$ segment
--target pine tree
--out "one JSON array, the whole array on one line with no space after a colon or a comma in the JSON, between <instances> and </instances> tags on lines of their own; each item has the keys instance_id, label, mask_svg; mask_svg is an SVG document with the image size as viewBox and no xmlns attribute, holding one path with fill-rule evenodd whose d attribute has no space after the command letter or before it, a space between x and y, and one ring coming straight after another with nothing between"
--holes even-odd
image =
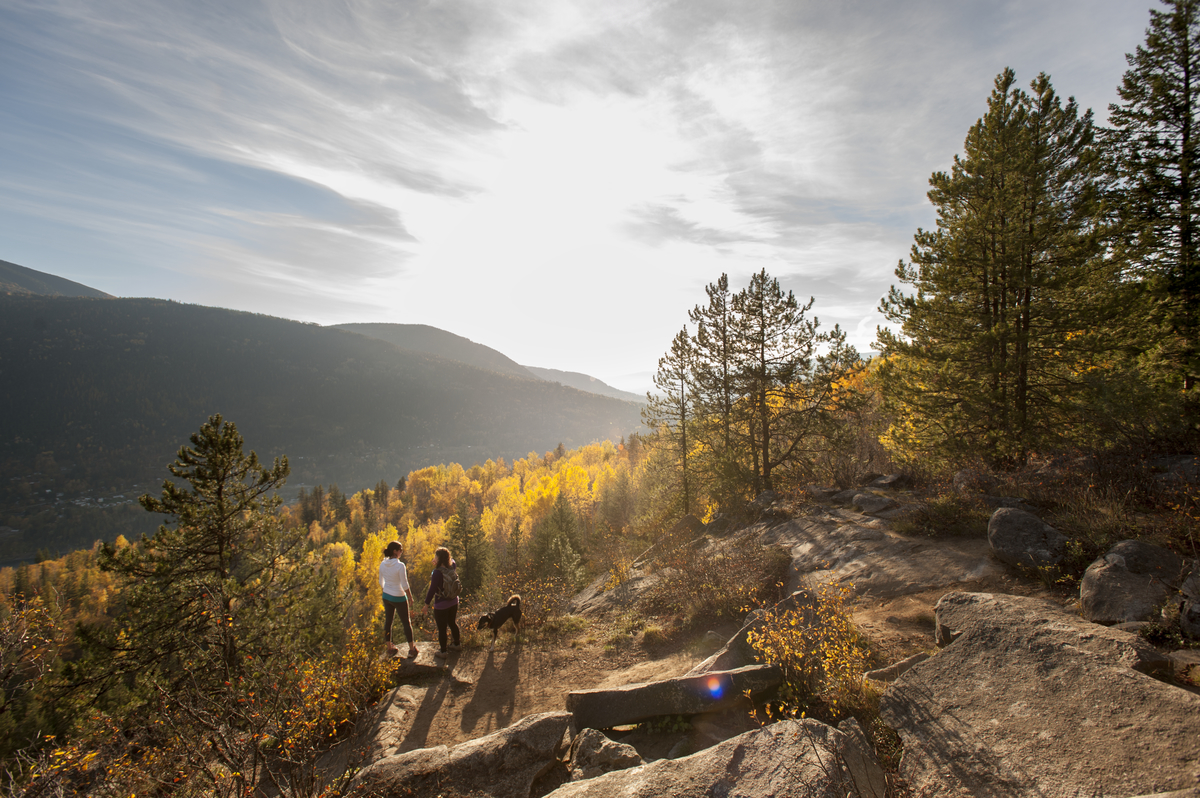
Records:
<instances>
[{"instance_id":1,"label":"pine tree","mask_svg":"<svg viewBox=\"0 0 1200 798\"><path fill-rule=\"evenodd\" d=\"M75 685L100 694L119 683L134 684L148 696L164 696L190 718L218 712L222 697L272 663L292 660L299 650L336 642L340 608L328 592L333 584L315 574L303 556L305 527L283 528L276 512L281 500L274 494L289 474L285 457L264 468L253 451L246 455L235 425L216 414L180 450L169 472L183 483L165 480L160 497L141 496L143 508L168 517L154 536L125 547L104 546L99 555L99 567L121 578L120 604L111 626L83 630L90 657L72 676Z\"/></svg>"},{"instance_id":2,"label":"pine tree","mask_svg":"<svg viewBox=\"0 0 1200 798\"><path fill-rule=\"evenodd\" d=\"M1200 0L1163 0L1166 11L1151 10L1145 45L1126 57L1130 67L1117 91L1122 101L1109 106L1111 128L1105 138L1118 188L1116 195L1121 234L1117 239L1119 254L1147 284L1155 301L1154 326L1160 334L1143 348L1153 348L1180 387L1190 392L1200 374L1200 235L1200 183L1196 171L1200 158Z\"/></svg>"},{"instance_id":3,"label":"pine tree","mask_svg":"<svg viewBox=\"0 0 1200 798\"><path fill-rule=\"evenodd\" d=\"M529 545L528 559L538 577L563 580L566 585L574 585L582 574L581 563L580 518L564 494L559 493L549 515L537 525Z\"/></svg>"},{"instance_id":4,"label":"pine tree","mask_svg":"<svg viewBox=\"0 0 1200 798\"><path fill-rule=\"evenodd\" d=\"M695 397L697 419L703 419L705 423L695 425L696 437L703 441L703 454L699 466L705 473L708 490L720 504L726 502L739 493L742 480L734 443L734 412L738 396L736 377L738 365L735 347L735 316L727 274L722 274L718 281L707 286L708 305L695 307L689 314L690 321L697 326L693 342L693 372L692 387Z\"/></svg>"},{"instance_id":5,"label":"pine tree","mask_svg":"<svg viewBox=\"0 0 1200 798\"><path fill-rule=\"evenodd\" d=\"M737 358L736 384L742 397L735 426L741 439L739 447L743 458L749 461L750 486L754 493L775 488L774 472L782 467L806 467L805 447L813 445L821 423L835 408L834 386L858 364L858 354L846 343L844 333L836 326L828 333L820 331L819 319L807 317L814 300L801 305L790 290L785 294L779 284L763 270L753 276L748 287L733 297L735 350Z\"/></svg>"},{"instance_id":6,"label":"pine tree","mask_svg":"<svg viewBox=\"0 0 1200 798\"><path fill-rule=\"evenodd\" d=\"M464 594L475 595L480 588L491 582L495 572L495 551L484 533L478 515L474 512L468 497L461 497L456 504L456 512L446 522L446 530L451 550L456 553L456 559L460 561L460 577Z\"/></svg>"},{"instance_id":7,"label":"pine tree","mask_svg":"<svg viewBox=\"0 0 1200 798\"><path fill-rule=\"evenodd\" d=\"M691 513L692 503L689 457L692 443L689 438L694 422L694 395L691 382L695 366L691 339L685 327L673 339L670 350L659 361L654 383L659 393L647 393L647 403L642 412L643 419L650 428L658 432L656 439L670 448L674 459L679 463L681 477L679 494L683 514Z\"/></svg>"},{"instance_id":8,"label":"pine tree","mask_svg":"<svg viewBox=\"0 0 1200 798\"><path fill-rule=\"evenodd\" d=\"M1063 105L1044 73L1031 83L1032 95L1018 89L1012 69L997 76L986 114L971 129L950 173L934 173L929 197L939 212L936 231L917 230L910 264L900 263L895 275L916 290L907 296L893 286L880 308L889 321L900 325L900 334L880 329L878 341L886 360L879 373L898 420L889 433L894 446L912 456L928 449L956 455L979 455L996 465L1020 465L1036 445L1067 438L1079 419L1072 402L1082 393L1105 291L1104 262L1097 258L1098 161L1090 112L1080 115L1073 99Z\"/></svg>"}]
</instances>

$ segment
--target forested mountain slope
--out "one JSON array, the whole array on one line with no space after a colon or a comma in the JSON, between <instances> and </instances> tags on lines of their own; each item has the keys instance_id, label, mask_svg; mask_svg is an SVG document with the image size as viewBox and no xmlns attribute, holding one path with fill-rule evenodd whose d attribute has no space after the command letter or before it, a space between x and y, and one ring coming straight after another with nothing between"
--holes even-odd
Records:
<instances>
[{"instance_id":1,"label":"forested mountain slope","mask_svg":"<svg viewBox=\"0 0 1200 798\"><path fill-rule=\"evenodd\" d=\"M583 373L536 367L526 366L529 371L539 378L582 390L628 401L645 402L645 396L613 387L594 377Z\"/></svg>"},{"instance_id":2,"label":"forested mountain slope","mask_svg":"<svg viewBox=\"0 0 1200 798\"><path fill-rule=\"evenodd\" d=\"M96 299L0 295L0 525L30 533L29 512L62 516L63 505L87 491L123 491L131 496L166 477L165 466L188 436L215 412L236 423L250 447L264 457L286 454L292 465L291 485L338 482L344 489L395 479L420 466L449 461L473 463L502 456L507 458L629 434L639 425L639 406L542 381L499 373L402 349L390 343L341 330L242 312L149 299ZM11 532L0 536L0 559L17 555ZM36 539L33 550L50 542Z\"/></svg>"},{"instance_id":3,"label":"forested mountain slope","mask_svg":"<svg viewBox=\"0 0 1200 798\"><path fill-rule=\"evenodd\" d=\"M6 261L0 260L0 293L103 298L111 296L101 291L51 274L38 271Z\"/></svg>"}]
</instances>

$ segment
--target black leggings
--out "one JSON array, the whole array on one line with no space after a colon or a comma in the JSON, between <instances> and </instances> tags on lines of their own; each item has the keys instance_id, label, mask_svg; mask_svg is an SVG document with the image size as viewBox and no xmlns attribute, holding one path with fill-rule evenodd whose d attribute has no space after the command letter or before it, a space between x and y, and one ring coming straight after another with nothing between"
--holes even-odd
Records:
<instances>
[{"instance_id":1,"label":"black leggings","mask_svg":"<svg viewBox=\"0 0 1200 798\"><path fill-rule=\"evenodd\" d=\"M394 615L398 614L403 626L407 642L412 646L413 640L413 633L409 614L407 601L398 603L384 599L383 603L385 611L384 634L385 642L391 642L391 632Z\"/></svg>"},{"instance_id":2,"label":"black leggings","mask_svg":"<svg viewBox=\"0 0 1200 798\"><path fill-rule=\"evenodd\" d=\"M447 628L452 632L452 640L454 645L460 645L460 630L456 620L458 604L456 604L444 609L433 608L434 617L438 630L440 650L445 653L447 649Z\"/></svg>"}]
</instances>

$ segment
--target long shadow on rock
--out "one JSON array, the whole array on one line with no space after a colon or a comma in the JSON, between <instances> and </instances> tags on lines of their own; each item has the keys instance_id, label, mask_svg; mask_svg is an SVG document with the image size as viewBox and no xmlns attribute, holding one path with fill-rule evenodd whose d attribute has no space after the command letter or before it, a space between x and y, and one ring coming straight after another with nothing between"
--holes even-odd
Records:
<instances>
[{"instance_id":1,"label":"long shadow on rock","mask_svg":"<svg viewBox=\"0 0 1200 798\"><path fill-rule=\"evenodd\" d=\"M398 753L425 748L433 721L450 691L460 689L470 683L456 678L449 666L436 686L426 691L425 696L415 713L408 733L398 749Z\"/></svg>"},{"instance_id":2,"label":"long shadow on rock","mask_svg":"<svg viewBox=\"0 0 1200 798\"><path fill-rule=\"evenodd\" d=\"M520 676L521 646L518 644L506 654L499 668L495 663L495 652L489 651L470 701L462 708L461 731L476 736L505 728L511 724L515 710L516 696L516 686ZM482 721L484 728L477 728Z\"/></svg>"}]
</instances>

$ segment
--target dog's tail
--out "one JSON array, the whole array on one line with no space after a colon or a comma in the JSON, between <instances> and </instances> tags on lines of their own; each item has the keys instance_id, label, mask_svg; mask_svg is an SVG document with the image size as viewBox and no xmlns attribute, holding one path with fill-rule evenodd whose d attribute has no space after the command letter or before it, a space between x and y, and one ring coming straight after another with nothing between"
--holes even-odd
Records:
<instances>
[{"instance_id":1,"label":"dog's tail","mask_svg":"<svg viewBox=\"0 0 1200 798\"><path fill-rule=\"evenodd\" d=\"M509 605L520 606L521 602L521 597L517 594L513 594L510 598L507 603Z\"/></svg>"}]
</instances>

